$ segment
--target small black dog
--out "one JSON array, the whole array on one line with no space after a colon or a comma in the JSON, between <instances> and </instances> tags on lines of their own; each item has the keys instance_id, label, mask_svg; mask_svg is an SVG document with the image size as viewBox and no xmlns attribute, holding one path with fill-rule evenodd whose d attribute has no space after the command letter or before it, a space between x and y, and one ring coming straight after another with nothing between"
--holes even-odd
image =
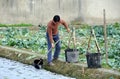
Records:
<instances>
[{"instance_id":1,"label":"small black dog","mask_svg":"<svg viewBox=\"0 0 120 79\"><path fill-rule=\"evenodd\" d=\"M41 69L43 66L43 59L42 58L34 60L34 64L33 64L36 69Z\"/></svg>"}]
</instances>

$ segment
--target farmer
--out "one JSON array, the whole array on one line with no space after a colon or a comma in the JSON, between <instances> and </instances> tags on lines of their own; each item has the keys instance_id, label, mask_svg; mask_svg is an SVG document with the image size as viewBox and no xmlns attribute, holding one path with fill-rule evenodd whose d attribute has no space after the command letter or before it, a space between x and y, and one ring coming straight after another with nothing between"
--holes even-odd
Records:
<instances>
[{"instance_id":1,"label":"farmer","mask_svg":"<svg viewBox=\"0 0 120 79\"><path fill-rule=\"evenodd\" d=\"M53 60L57 60L59 56L61 47L60 44L60 40L59 36L58 27L60 24L64 25L64 26L67 30L67 32L70 32L70 28L69 30L68 25L65 21L61 19L59 15L55 15L52 20L49 21L47 25L46 35L47 39L47 44L48 42L47 46L48 45L47 61L49 66L53 66L55 64L53 63L52 62L52 48L56 47L55 48L54 55L53 56Z\"/></svg>"}]
</instances>

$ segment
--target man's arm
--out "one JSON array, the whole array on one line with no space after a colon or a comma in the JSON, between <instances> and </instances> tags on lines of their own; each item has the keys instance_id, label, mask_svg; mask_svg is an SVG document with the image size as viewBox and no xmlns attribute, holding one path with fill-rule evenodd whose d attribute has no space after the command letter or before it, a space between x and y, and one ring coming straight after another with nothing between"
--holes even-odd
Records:
<instances>
[{"instance_id":1,"label":"man's arm","mask_svg":"<svg viewBox=\"0 0 120 79\"><path fill-rule=\"evenodd\" d=\"M60 20L62 25L64 25L68 32L70 32L70 30L67 23L63 20Z\"/></svg>"},{"instance_id":2,"label":"man's arm","mask_svg":"<svg viewBox=\"0 0 120 79\"><path fill-rule=\"evenodd\" d=\"M54 43L52 33L52 28L49 24L47 30L49 37L51 43Z\"/></svg>"},{"instance_id":3,"label":"man's arm","mask_svg":"<svg viewBox=\"0 0 120 79\"><path fill-rule=\"evenodd\" d=\"M48 32L49 37L52 47L53 49L54 47L54 43L52 34L52 30L51 26L48 26L47 32Z\"/></svg>"}]
</instances>

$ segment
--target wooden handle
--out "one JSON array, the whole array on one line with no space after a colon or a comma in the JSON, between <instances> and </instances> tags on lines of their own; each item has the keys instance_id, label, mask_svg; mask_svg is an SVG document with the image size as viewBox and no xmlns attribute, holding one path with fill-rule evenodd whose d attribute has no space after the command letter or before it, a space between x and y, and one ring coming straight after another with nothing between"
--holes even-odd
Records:
<instances>
[{"instance_id":1,"label":"wooden handle","mask_svg":"<svg viewBox=\"0 0 120 79\"><path fill-rule=\"evenodd\" d=\"M70 43L72 36L72 32L71 32L68 43L68 48L69 48L71 41Z\"/></svg>"},{"instance_id":2,"label":"wooden handle","mask_svg":"<svg viewBox=\"0 0 120 79\"><path fill-rule=\"evenodd\" d=\"M76 43L75 32L75 28L73 28L73 40L74 48L76 48Z\"/></svg>"},{"instance_id":3,"label":"wooden handle","mask_svg":"<svg viewBox=\"0 0 120 79\"><path fill-rule=\"evenodd\" d=\"M98 52L99 53L100 53L100 49L97 41L96 36L93 29L92 29L94 40L95 38L95 42Z\"/></svg>"},{"instance_id":4,"label":"wooden handle","mask_svg":"<svg viewBox=\"0 0 120 79\"><path fill-rule=\"evenodd\" d=\"M88 41L88 45L87 52L87 54L90 47L91 35L90 36L90 37Z\"/></svg>"},{"instance_id":5,"label":"wooden handle","mask_svg":"<svg viewBox=\"0 0 120 79\"><path fill-rule=\"evenodd\" d=\"M97 41L96 36L93 29L91 29L91 33L88 43L87 54L88 52L90 47L91 37L93 36L95 40L95 44L97 48L98 53L100 53L100 49Z\"/></svg>"}]
</instances>

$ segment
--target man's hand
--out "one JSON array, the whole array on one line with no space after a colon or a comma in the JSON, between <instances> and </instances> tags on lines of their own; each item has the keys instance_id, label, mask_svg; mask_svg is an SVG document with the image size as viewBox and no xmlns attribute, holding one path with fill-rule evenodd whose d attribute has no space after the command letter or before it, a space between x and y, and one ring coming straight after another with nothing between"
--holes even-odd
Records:
<instances>
[{"instance_id":1,"label":"man's hand","mask_svg":"<svg viewBox=\"0 0 120 79\"><path fill-rule=\"evenodd\" d=\"M52 47L53 49L54 47L54 43L51 43Z\"/></svg>"},{"instance_id":2,"label":"man's hand","mask_svg":"<svg viewBox=\"0 0 120 79\"><path fill-rule=\"evenodd\" d=\"M70 31L69 27L67 30L68 34Z\"/></svg>"}]
</instances>

